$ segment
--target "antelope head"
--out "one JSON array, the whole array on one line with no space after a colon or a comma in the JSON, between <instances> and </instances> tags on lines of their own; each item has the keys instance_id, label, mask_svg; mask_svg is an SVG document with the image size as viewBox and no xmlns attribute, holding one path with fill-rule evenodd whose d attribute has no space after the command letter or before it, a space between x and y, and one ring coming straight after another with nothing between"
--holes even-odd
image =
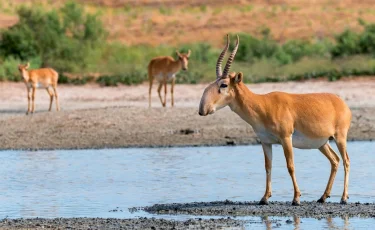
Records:
<instances>
[{"instance_id":1,"label":"antelope head","mask_svg":"<svg viewBox=\"0 0 375 230\"><path fill-rule=\"evenodd\" d=\"M234 87L242 81L243 74L241 72L237 74L233 73L229 74L230 68L236 54L239 44L239 39L238 34L236 44L231 54L228 59L223 72L221 66L223 59L228 49L229 45L229 37L227 34L227 42L225 47L219 56L216 66L216 81L210 84L204 91L200 102L199 111L199 115L204 116L211 114L220 109L230 104L235 98L235 94Z\"/></svg>"},{"instance_id":2,"label":"antelope head","mask_svg":"<svg viewBox=\"0 0 375 230\"><path fill-rule=\"evenodd\" d=\"M29 76L28 73L28 71L27 71L30 66L30 64L28 63L26 64L20 64L18 65L18 69L20 72L22 76L25 80L27 80Z\"/></svg>"},{"instance_id":3,"label":"antelope head","mask_svg":"<svg viewBox=\"0 0 375 230\"><path fill-rule=\"evenodd\" d=\"M176 55L177 53L180 63L181 61L182 66L182 70L186 71L188 68L188 63L189 57L191 53L190 49L189 51L188 49L188 53L186 54L179 53L176 49Z\"/></svg>"}]
</instances>

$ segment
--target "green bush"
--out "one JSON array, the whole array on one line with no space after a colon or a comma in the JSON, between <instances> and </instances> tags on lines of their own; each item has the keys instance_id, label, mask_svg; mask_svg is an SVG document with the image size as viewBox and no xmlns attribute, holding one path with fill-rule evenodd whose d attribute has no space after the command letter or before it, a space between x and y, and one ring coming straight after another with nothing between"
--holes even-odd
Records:
<instances>
[{"instance_id":1,"label":"green bush","mask_svg":"<svg viewBox=\"0 0 375 230\"><path fill-rule=\"evenodd\" d=\"M368 24L370 25L365 25L365 29L363 33L360 36L359 40L359 44L361 51L361 53L366 54L370 54L374 55L375 53L375 24Z\"/></svg>"},{"instance_id":2,"label":"green bush","mask_svg":"<svg viewBox=\"0 0 375 230\"><path fill-rule=\"evenodd\" d=\"M359 46L360 36L356 33L352 31L348 30L345 30L345 31L337 36L336 37L336 44L333 48L331 53L333 57L347 56L351 55L360 54L361 52L361 47Z\"/></svg>"},{"instance_id":3,"label":"green bush","mask_svg":"<svg viewBox=\"0 0 375 230\"><path fill-rule=\"evenodd\" d=\"M265 30L263 38L258 39L248 34L243 33L239 33L240 43L236 58L237 61L241 61L254 63L256 60L265 59L274 59L278 61L282 65L293 63L299 60L304 57L321 56L328 56L330 53L332 45L329 41L325 40L313 42L300 40L290 40L283 44L284 45L279 45L276 41L271 39L269 35L270 31L269 30ZM234 41L236 39L234 35L230 36L231 41L230 48L233 49L235 44Z\"/></svg>"},{"instance_id":4,"label":"green bush","mask_svg":"<svg viewBox=\"0 0 375 230\"><path fill-rule=\"evenodd\" d=\"M40 57L43 66L51 66L60 71L69 71L73 72L84 68L87 64L86 60L90 51L99 47L104 43L106 37L106 33L100 20L96 14L86 14L81 6L73 2L69 2L57 11L53 10L46 12L37 7L30 8L22 7L17 11L19 22L14 26L6 30L3 30L1 34L0 51L3 56L13 56L24 61L29 60L36 57Z\"/></svg>"},{"instance_id":5,"label":"green bush","mask_svg":"<svg viewBox=\"0 0 375 230\"><path fill-rule=\"evenodd\" d=\"M20 60L11 56L9 57L0 63L0 81L7 81L5 80L14 81L18 81L22 80L21 74L20 73L17 67L21 63Z\"/></svg>"},{"instance_id":6,"label":"green bush","mask_svg":"<svg viewBox=\"0 0 375 230\"><path fill-rule=\"evenodd\" d=\"M130 71L122 74L110 75L104 75L99 77L96 82L103 86L117 86L120 82L121 84L130 85L139 84L146 80L147 78L146 72L141 70L132 70Z\"/></svg>"},{"instance_id":7,"label":"green bush","mask_svg":"<svg viewBox=\"0 0 375 230\"><path fill-rule=\"evenodd\" d=\"M278 45L276 41L269 39L267 35L262 39L258 39L248 34L244 33L239 33L240 44L236 56L236 60L241 61L252 62L256 59L267 58L271 58L277 52ZM233 33L230 36L231 43L230 44L230 51L234 48L236 37Z\"/></svg>"},{"instance_id":8,"label":"green bush","mask_svg":"<svg viewBox=\"0 0 375 230\"><path fill-rule=\"evenodd\" d=\"M92 76L86 76L71 78L67 77L64 73L59 73L59 76L58 83L66 84L83 85L94 80L94 77Z\"/></svg>"},{"instance_id":9,"label":"green bush","mask_svg":"<svg viewBox=\"0 0 375 230\"><path fill-rule=\"evenodd\" d=\"M176 83L187 84L196 84L200 82L204 78L203 74L200 73L195 71L182 71L178 73L176 77Z\"/></svg>"}]
</instances>

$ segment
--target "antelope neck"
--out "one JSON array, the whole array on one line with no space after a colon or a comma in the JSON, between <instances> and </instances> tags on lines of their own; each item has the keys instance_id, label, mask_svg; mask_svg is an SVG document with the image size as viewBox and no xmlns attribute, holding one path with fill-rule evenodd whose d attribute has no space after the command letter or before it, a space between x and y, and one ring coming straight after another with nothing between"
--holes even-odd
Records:
<instances>
[{"instance_id":1,"label":"antelope neck","mask_svg":"<svg viewBox=\"0 0 375 230\"><path fill-rule=\"evenodd\" d=\"M229 105L232 111L239 115L239 116L253 127L260 122L260 119L264 112L260 104L263 99L262 96L254 93L247 88L246 85L241 82L234 86L234 91L235 95L233 101Z\"/></svg>"},{"instance_id":2,"label":"antelope neck","mask_svg":"<svg viewBox=\"0 0 375 230\"><path fill-rule=\"evenodd\" d=\"M28 81L30 78L29 74L27 70L24 70L20 73L22 74L22 78L26 81Z\"/></svg>"}]
</instances>

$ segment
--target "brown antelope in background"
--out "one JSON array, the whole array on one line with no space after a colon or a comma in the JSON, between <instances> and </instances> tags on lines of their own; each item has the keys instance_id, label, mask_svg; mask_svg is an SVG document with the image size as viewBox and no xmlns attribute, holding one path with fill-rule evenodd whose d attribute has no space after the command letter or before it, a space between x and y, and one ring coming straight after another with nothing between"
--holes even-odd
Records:
<instances>
[{"instance_id":1,"label":"brown antelope in background","mask_svg":"<svg viewBox=\"0 0 375 230\"><path fill-rule=\"evenodd\" d=\"M51 111L52 107L53 100L54 96L56 100L56 108L58 112L59 110L58 95L56 90L58 81L58 73L54 70L50 68L44 68L32 70L28 70L29 66L28 62L26 65L20 64L18 67L27 88L28 98L28 110L25 114L34 113L35 109L35 94L36 88L45 88L50 96L50 102L49 111ZM31 107L30 100L32 100L32 105Z\"/></svg>"},{"instance_id":2,"label":"brown antelope in background","mask_svg":"<svg viewBox=\"0 0 375 230\"><path fill-rule=\"evenodd\" d=\"M187 54L182 54L177 51L176 52L178 56L178 60L173 60L175 59L169 56L164 56L153 58L150 62L148 66L149 90L149 107L151 107L151 93L153 82L155 78L159 82L158 93L161 102L164 108L166 105L167 82L171 80L171 102L172 108L174 105L174 92L175 78L175 74L181 69L185 71L188 69L188 62L191 51L189 50ZM164 100L162 99L161 94L161 89L164 84Z\"/></svg>"},{"instance_id":3,"label":"brown antelope in background","mask_svg":"<svg viewBox=\"0 0 375 230\"><path fill-rule=\"evenodd\" d=\"M199 115L204 116L211 114L227 105L244 120L251 125L261 142L265 158L266 182L266 191L259 204L268 204L268 199L271 195L272 144L281 144L283 148L288 170L294 186L294 196L292 205L300 205L299 198L301 194L295 177L293 147L304 149L318 149L330 160L331 170L329 179L325 190L318 202L323 203L330 195L331 190L338 167L340 158L330 146L329 139L334 139L343 160L345 174L344 183L344 189L341 200L342 205L347 203L350 162L346 147L348 130L351 122L351 111L342 99L335 95L327 93L295 94L280 92L273 92L262 95L255 94L249 90L243 82L243 72L229 74L230 67L238 48L239 40L237 35L237 43L226 64L223 74L221 68L223 58L228 49L229 41L227 36L227 44L218 59L216 67L217 79L206 88L202 96L199 108ZM306 162L307 167L310 162Z\"/></svg>"}]
</instances>

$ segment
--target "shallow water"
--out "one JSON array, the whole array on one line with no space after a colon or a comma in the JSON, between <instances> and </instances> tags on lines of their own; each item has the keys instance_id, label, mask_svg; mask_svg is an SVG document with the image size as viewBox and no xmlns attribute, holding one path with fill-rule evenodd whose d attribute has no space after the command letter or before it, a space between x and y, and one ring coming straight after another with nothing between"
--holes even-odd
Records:
<instances>
[{"instance_id":1,"label":"shallow water","mask_svg":"<svg viewBox=\"0 0 375 230\"><path fill-rule=\"evenodd\" d=\"M2 183L0 183L0 218L39 217L111 217L126 218L138 216L152 216L142 212L130 213L127 208L151 205L157 203L208 201L222 200L247 201L259 200L264 193L265 183L264 157L260 146L238 146L232 147L151 148L84 150L28 151L0 151L0 176ZM349 192L351 202L375 202L375 142L349 142L348 151L351 161L351 168ZM329 161L317 150L295 150L295 159L296 175L302 194L301 200L309 201L318 199L323 193L329 176L330 168ZM286 167L286 163L280 146L275 146L274 150L272 178L273 196L270 200L291 201L293 194L292 183ZM339 202L342 193L344 172L341 161L329 201ZM357 222L375 224L375 219L361 219ZM338 224L344 226L340 218L333 218ZM306 223L310 218L304 218ZM355 218L348 220L356 222Z\"/></svg>"}]
</instances>

